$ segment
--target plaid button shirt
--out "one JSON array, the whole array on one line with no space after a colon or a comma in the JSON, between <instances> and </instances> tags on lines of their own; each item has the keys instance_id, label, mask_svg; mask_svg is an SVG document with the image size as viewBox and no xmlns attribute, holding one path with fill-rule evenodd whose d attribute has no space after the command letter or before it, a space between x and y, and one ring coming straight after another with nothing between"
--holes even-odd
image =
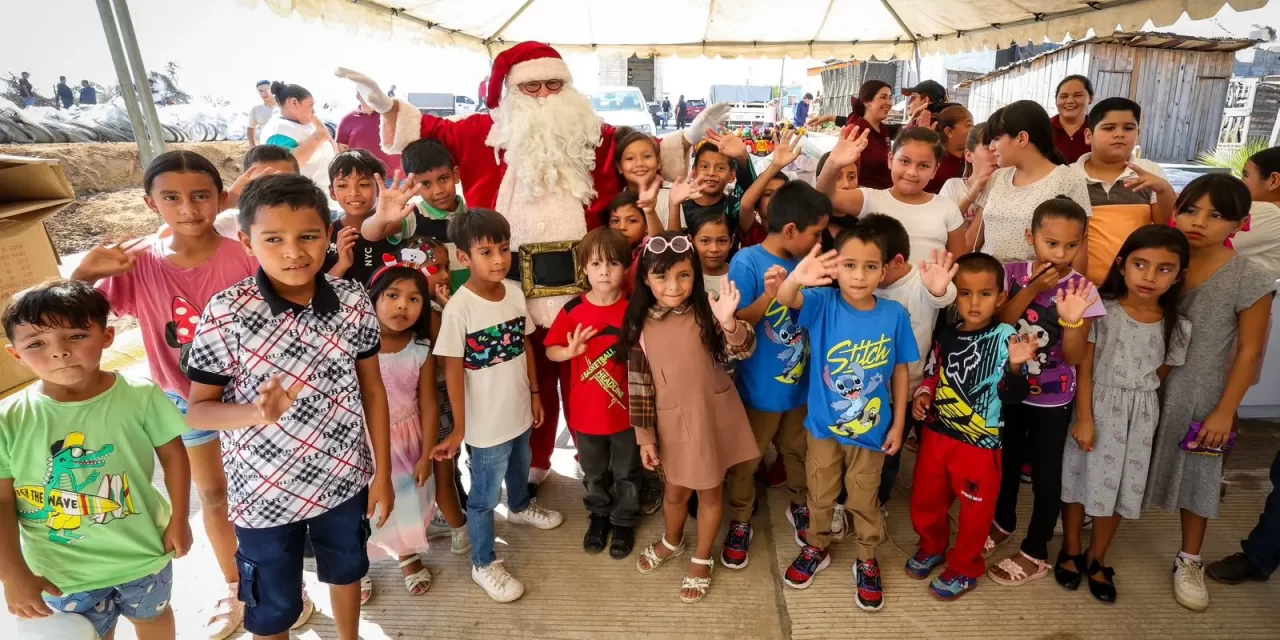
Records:
<instances>
[{"instance_id":1,"label":"plaid button shirt","mask_svg":"<svg viewBox=\"0 0 1280 640\"><path fill-rule=\"evenodd\" d=\"M227 474L229 515L233 523L244 528L267 528L315 517L347 501L368 485L373 469L355 366L357 360L376 356L380 348L380 327L369 299L360 285L319 274L312 303L304 308L279 296L263 271L214 296L206 306L189 353L188 375L193 382L224 387L223 402L248 405L258 398L260 386L279 374L286 389L300 382L305 384L296 401L277 423L223 432L221 438L223 464Z\"/></svg>"},{"instance_id":2,"label":"plaid button shirt","mask_svg":"<svg viewBox=\"0 0 1280 640\"><path fill-rule=\"evenodd\" d=\"M634 429L650 430L650 435L639 438L643 441L654 442L652 430L656 429L657 420L656 403L656 390L650 365L644 349L640 344L630 348L627 361L628 367L628 384L631 424ZM743 360L751 356L756 346L756 337L753 326L739 319L732 335L736 336L742 331L747 335L741 344L733 345L726 338L724 360L731 361ZM692 305L686 304L675 309L658 306L651 307L647 313L647 317L654 320L660 320L670 313L681 315L692 311Z\"/></svg>"}]
</instances>

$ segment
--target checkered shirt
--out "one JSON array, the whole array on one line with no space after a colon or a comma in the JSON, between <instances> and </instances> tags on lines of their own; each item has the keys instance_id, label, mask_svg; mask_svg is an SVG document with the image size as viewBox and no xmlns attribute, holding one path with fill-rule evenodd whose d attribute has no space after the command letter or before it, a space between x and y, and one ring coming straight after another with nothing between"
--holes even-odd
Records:
<instances>
[{"instance_id":1,"label":"checkered shirt","mask_svg":"<svg viewBox=\"0 0 1280 640\"><path fill-rule=\"evenodd\" d=\"M205 309L190 351L188 375L195 382L224 387L223 401L230 404L251 404L258 396L258 388L274 376L282 375L285 388L304 381L296 401L277 423L223 432L221 438L223 464L227 475L230 521L243 528L267 528L316 517L350 499L369 484L373 468L355 366L357 360L376 356L380 348L380 327L369 299L360 285L318 274L312 304L304 307L280 298L261 269L257 274L212 297Z\"/></svg>"}]
</instances>

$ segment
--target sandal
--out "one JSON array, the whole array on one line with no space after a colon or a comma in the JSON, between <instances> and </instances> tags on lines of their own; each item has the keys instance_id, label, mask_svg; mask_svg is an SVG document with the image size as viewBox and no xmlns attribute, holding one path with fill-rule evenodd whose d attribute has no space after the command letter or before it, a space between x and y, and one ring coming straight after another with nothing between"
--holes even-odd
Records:
<instances>
[{"instance_id":1,"label":"sandal","mask_svg":"<svg viewBox=\"0 0 1280 640\"><path fill-rule=\"evenodd\" d=\"M432 577L428 569L424 565L422 569L415 573L404 576L404 583L407 591L413 596L419 596L425 594L429 589L431 585ZM408 559L399 562L399 567L402 569L422 560L416 555ZM426 586L419 591L419 587Z\"/></svg>"},{"instance_id":2,"label":"sandal","mask_svg":"<svg viewBox=\"0 0 1280 640\"><path fill-rule=\"evenodd\" d=\"M656 545L652 544L646 547L641 553L636 565L637 569L643 576L652 573L668 560L683 554L686 550L683 540L677 545L672 545L665 540L665 534L660 541L671 553L665 557L658 556L656 552Z\"/></svg>"},{"instance_id":3,"label":"sandal","mask_svg":"<svg viewBox=\"0 0 1280 640\"><path fill-rule=\"evenodd\" d=\"M987 571L988 577L998 584L1006 586L1019 586L1027 582L1037 580L1046 576L1050 573L1051 567L1047 562L1033 558L1021 551L1017 554L1032 562L1036 572L1028 574L1024 568L1015 560L1016 556L1009 557L1001 560L998 564Z\"/></svg>"},{"instance_id":4,"label":"sandal","mask_svg":"<svg viewBox=\"0 0 1280 640\"><path fill-rule=\"evenodd\" d=\"M687 576L683 578L681 588L681 599L684 603L691 604L699 602L704 599L711 583L710 575L707 577L699 577ZM710 569L714 568L715 563L713 558L702 559L695 557L690 558L690 563L706 566ZM691 590L696 591L697 595L691 598L687 597L682 593L686 590Z\"/></svg>"},{"instance_id":5,"label":"sandal","mask_svg":"<svg viewBox=\"0 0 1280 640\"><path fill-rule=\"evenodd\" d=\"M309 597L304 587L302 594L302 601L303 607L298 619L290 629L297 630L306 624L315 611L315 607L314 603Z\"/></svg>"},{"instance_id":6,"label":"sandal","mask_svg":"<svg viewBox=\"0 0 1280 640\"><path fill-rule=\"evenodd\" d=\"M205 633L210 640L222 640L234 634L244 620L244 605L237 597L238 583L229 583L226 591L215 603L204 626Z\"/></svg>"},{"instance_id":7,"label":"sandal","mask_svg":"<svg viewBox=\"0 0 1280 640\"><path fill-rule=\"evenodd\" d=\"M993 525L995 529L1005 534L1005 538L997 543L989 534L985 542L982 553L982 557L986 559L991 557L997 549L1007 543L1013 535L1009 532L1005 532L997 526Z\"/></svg>"},{"instance_id":8,"label":"sandal","mask_svg":"<svg viewBox=\"0 0 1280 640\"><path fill-rule=\"evenodd\" d=\"M373 593L373 584L371 578L367 576L360 578L360 604L363 605L367 603L372 597Z\"/></svg>"}]
</instances>

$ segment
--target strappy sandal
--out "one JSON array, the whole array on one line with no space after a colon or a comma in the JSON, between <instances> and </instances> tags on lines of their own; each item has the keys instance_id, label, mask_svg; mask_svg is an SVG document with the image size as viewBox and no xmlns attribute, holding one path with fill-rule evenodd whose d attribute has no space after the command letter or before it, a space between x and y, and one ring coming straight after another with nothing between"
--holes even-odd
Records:
<instances>
[{"instance_id":1,"label":"strappy sandal","mask_svg":"<svg viewBox=\"0 0 1280 640\"><path fill-rule=\"evenodd\" d=\"M1051 571L1051 567L1048 562L1036 559L1020 551L1018 555L1032 562L1035 568L1035 572L1030 574L1019 564L1014 560L1016 556L1003 559L996 565L987 571L987 575L993 581L1004 586L1018 586L1047 576Z\"/></svg>"},{"instance_id":2,"label":"strappy sandal","mask_svg":"<svg viewBox=\"0 0 1280 640\"><path fill-rule=\"evenodd\" d=\"M229 583L227 587L227 591L218 599L213 608L209 613L209 617L204 626L205 631L209 640L222 640L234 634L244 620L244 604L237 598L238 583Z\"/></svg>"},{"instance_id":3,"label":"strappy sandal","mask_svg":"<svg viewBox=\"0 0 1280 640\"><path fill-rule=\"evenodd\" d=\"M673 558L681 555L687 550L683 540L677 545L673 545L666 541L665 534L660 541L667 549L671 551L670 555L663 557L657 555L655 544L648 545L641 553L641 556L637 559L636 568L643 575L647 575L655 571L664 563Z\"/></svg>"},{"instance_id":4,"label":"strappy sandal","mask_svg":"<svg viewBox=\"0 0 1280 640\"><path fill-rule=\"evenodd\" d=\"M701 559L693 556L690 560L691 563L709 567L709 573L708 577L699 577L687 576L683 578L681 586L681 599L684 603L691 604L699 602L704 599L711 583L710 571L713 570L715 563L713 558ZM698 594L691 598L684 595L684 590L692 590Z\"/></svg>"},{"instance_id":5,"label":"strappy sandal","mask_svg":"<svg viewBox=\"0 0 1280 640\"><path fill-rule=\"evenodd\" d=\"M989 534L985 542L982 553L982 557L986 559L990 558L995 552L999 548L1008 542L1012 538L1012 533L1006 532L998 527L993 525L995 529L1000 531L1005 534L1005 538L997 543Z\"/></svg>"},{"instance_id":6,"label":"strappy sandal","mask_svg":"<svg viewBox=\"0 0 1280 640\"><path fill-rule=\"evenodd\" d=\"M373 592L373 581L367 576L360 578L360 601L361 605L365 604L372 598Z\"/></svg>"},{"instance_id":7,"label":"strappy sandal","mask_svg":"<svg viewBox=\"0 0 1280 640\"><path fill-rule=\"evenodd\" d=\"M419 596L425 594L429 589L433 578L425 564L422 569L415 573L404 576L404 583L407 591L413 596ZM420 562L421 558L416 555L408 559L399 562L399 567L402 569L416 562ZM426 586L419 591L417 590L424 585Z\"/></svg>"},{"instance_id":8,"label":"strappy sandal","mask_svg":"<svg viewBox=\"0 0 1280 640\"><path fill-rule=\"evenodd\" d=\"M1111 567L1102 567L1095 558L1090 563L1086 572L1090 592L1093 597L1103 603L1112 604L1116 603L1117 595L1114 580L1115 570ZM1108 582L1093 579L1099 573L1105 578Z\"/></svg>"},{"instance_id":9,"label":"strappy sandal","mask_svg":"<svg viewBox=\"0 0 1280 640\"><path fill-rule=\"evenodd\" d=\"M304 588L302 592L302 603L303 607L298 619L290 628L292 630L297 630L306 624L314 613L315 609L314 601L312 601Z\"/></svg>"}]
</instances>

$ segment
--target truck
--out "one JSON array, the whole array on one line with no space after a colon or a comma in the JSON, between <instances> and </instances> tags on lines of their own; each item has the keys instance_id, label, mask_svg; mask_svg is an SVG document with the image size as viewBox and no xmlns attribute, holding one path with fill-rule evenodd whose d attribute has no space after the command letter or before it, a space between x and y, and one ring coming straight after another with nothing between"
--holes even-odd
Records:
<instances>
[{"instance_id":1,"label":"truck","mask_svg":"<svg viewBox=\"0 0 1280 640\"><path fill-rule=\"evenodd\" d=\"M773 94L773 86L736 85L712 85L710 92L710 104L727 103L731 104L727 124L731 126L753 126L770 124L774 121Z\"/></svg>"},{"instance_id":2,"label":"truck","mask_svg":"<svg viewBox=\"0 0 1280 640\"><path fill-rule=\"evenodd\" d=\"M408 93L405 98L411 104L424 114L434 115L440 117L447 117L455 115L458 111L455 95L451 93Z\"/></svg>"}]
</instances>

